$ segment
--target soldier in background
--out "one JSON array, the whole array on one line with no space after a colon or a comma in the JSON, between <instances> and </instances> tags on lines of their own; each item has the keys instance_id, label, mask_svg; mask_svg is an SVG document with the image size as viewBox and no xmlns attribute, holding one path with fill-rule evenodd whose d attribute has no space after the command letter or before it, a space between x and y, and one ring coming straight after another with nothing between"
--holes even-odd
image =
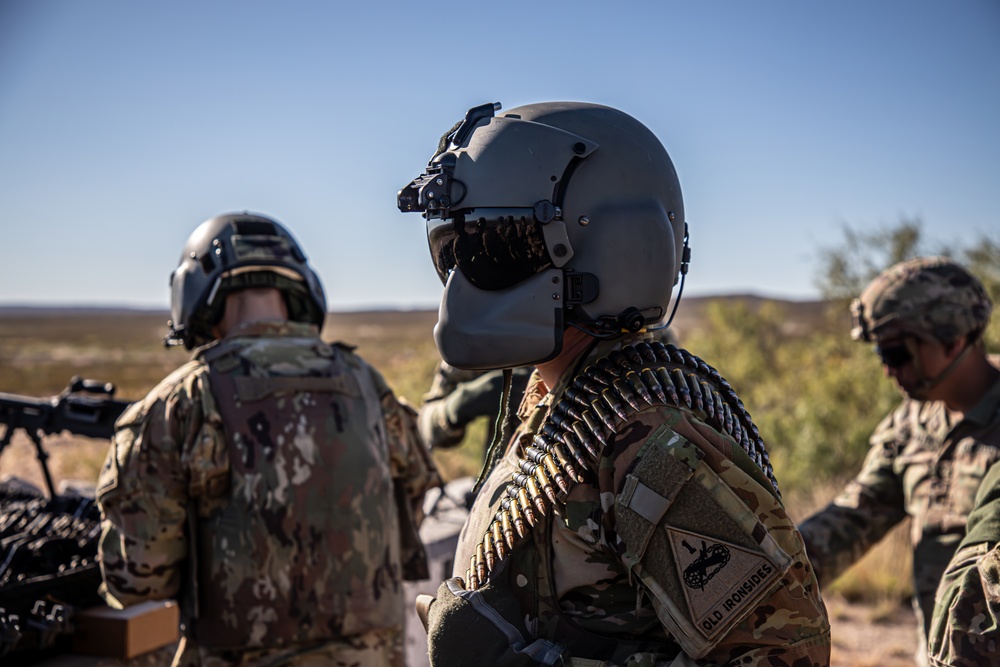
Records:
<instances>
[{"instance_id":1,"label":"soldier in background","mask_svg":"<svg viewBox=\"0 0 1000 667\"><path fill-rule=\"evenodd\" d=\"M295 240L275 220L251 214L228 214L205 221L188 239L178 268L172 273L172 320L167 342L197 348L193 358L123 414L99 480L98 497L104 515L100 550L104 598L115 608L150 599L179 598L186 628L174 665L402 665L403 579L426 577L426 562L416 533L423 493L439 479L416 432L415 414L398 402L380 374L343 344L326 344L318 335L326 313L323 289Z\"/></svg>"},{"instance_id":2,"label":"soldier in background","mask_svg":"<svg viewBox=\"0 0 1000 667\"><path fill-rule=\"evenodd\" d=\"M435 666L620 665L828 665L830 651L828 618L799 536L784 510L763 444L737 396L716 371L686 351L655 341L649 331L666 320L673 283L687 269L687 228L677 174L660 140L634 118L609 107L578 103L545 103L519 107L496 118L497 105L476 106L444 139L425 172L398 193L400 210L424 212L433 262L445 287L435 339L443 359L455 367L479 370L536 365L518 414L520 426L510 441L491 447L468 521L462 531L452 577L417 604L428 629L430 662Z\"/></svg>"},{"instance_id":3,"label":"soldier in background","mask_svg":"<svg viewBox=\"0 0 1000 667\"><path fill-rule=\"evenodd\" d=\"M871 436L871 448L862 470L838 497L799 526L822 586L832 582L906 516L912 517L911 537L914 565L914 608L918 616L921 642L917 659L926 662L926 643L937 589L945 568L963 537L976 494L989 468L1000 458L1000 371L989 363L981 337L989 321L992 305L981 283L963 267L945 258L915 258L888 268L865 288L852 307L855 322L852 338L873 343L888 376L893 378L905 396L899 407L884 419Z\"/></svg>"},{"instance_id":4,"label":"soldier in background","mask_svg":"<svg viewBox=\"0 0 1000 667\"><path fill-rule=\"evenodd\" d=\"M943 576L938 591L928 642L929 661L935 667L983 667L1000 664L1000 465L992 465L977 493L975 508L970 513L965 535Z\"/></svg>"}]
</instances>

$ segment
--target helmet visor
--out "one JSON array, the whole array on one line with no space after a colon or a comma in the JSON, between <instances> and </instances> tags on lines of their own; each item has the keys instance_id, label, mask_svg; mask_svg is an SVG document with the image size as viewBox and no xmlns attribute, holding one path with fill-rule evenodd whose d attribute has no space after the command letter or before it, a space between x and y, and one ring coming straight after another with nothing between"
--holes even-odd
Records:
<instances>
[{"instance_id":1,"label":"helmet visor","mask_svg":"<svg viewBox=\"0 0 1000 667\"><path fill-rule=\"evenodd\" d=\"M470 210L451 218L427 221L429 247L434 265L443 284L452 270L459 269L474 286L483 290L502 290L517 284L552 265L543 234L531 208L492 208Z\"/></svg>"}]
</instances>

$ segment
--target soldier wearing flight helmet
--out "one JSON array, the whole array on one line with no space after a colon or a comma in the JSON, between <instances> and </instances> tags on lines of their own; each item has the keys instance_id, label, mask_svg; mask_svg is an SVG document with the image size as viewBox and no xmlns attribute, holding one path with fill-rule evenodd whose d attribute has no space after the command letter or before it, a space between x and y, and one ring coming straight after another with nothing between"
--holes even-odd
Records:
<instances>
[{"instance_id":1,"label":"soldier wearing flight helmet","mask_svg":"<svg viewBox=\"0 0 1000 667\"><path fill-rule=\"evenodd\" d=\"M398 207L425 215L432 259L445 288L434 338L446 363L477 370L537 365L519 410L520 425L513 437L489 451L471 514L460 537L453 577L442 584L436 598L422 597L417 606L428 627L430 660L436 665L507 665L828 664L830 643L828 618L800 539L786 516L762 439L736 394L714 369L687 351L655 340L650 330L665 326L672 287L687 265L687 227L677 174L663 145L643 124L617 109L592 104L562 102L527 105L497 116L498 104L474 108L444 139L423 174L399 192Z\"/></svg>"}]
</instances>

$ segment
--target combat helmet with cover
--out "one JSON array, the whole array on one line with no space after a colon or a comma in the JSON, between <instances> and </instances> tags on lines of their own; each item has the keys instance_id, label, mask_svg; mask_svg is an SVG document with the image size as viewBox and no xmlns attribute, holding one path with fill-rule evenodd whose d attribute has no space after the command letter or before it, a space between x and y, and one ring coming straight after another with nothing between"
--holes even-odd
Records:
<instances>
[{"instance_id":1,"label":"combat helmet with cover","mask_svg":"<svg viewBox=\"0 0 1000 667\"><path fill-rule=\"evenodd\" d=\"M166 345L183 344L188 350L207 343L214 339L211 329L222 317L226 294L237 290L251 288L275 288L283 293L290 320L322 326L326 310L325 296L319 278L309 266L305 256L297 242L283 226L269 217L244 212L219 215L204 222L192 233L185 244L178 266L170 276L171 310L170 330L165 340Z\"/></svg>"},{"instance_id":2,"label":"combat helmet with cover","mask_svg":"<svg viewBox=\"0 0 1000 667\"><path fill-rule=\"evenodd\" d=\"M853 339L868 342L878 339L913 337L947 344L971 334L974 340L980 336L989 322L992 303L982 283L965 268L946 257L918 257L894 265L872 280L850 307L854 323L851 333Z\"/></svg>"},{"instance_id":3,"label":"combat helmet with cover","mask_svg":"<svg viewBox=\"0 0 1000 667\"><path fill-rule=\"evenodd\" d=\"M522 106L498 116L499 103L475 107L444 138L423 174L400 190L397 203L401 211L419 211L425 216L432 259L445 288L435 336L442 357L454 367L481 370L536 364L553 358L560 353L565 326L575 325L595 335L607 336L654 327L664 319L673 287L687 259L684 211L679 181L669 155L655 135L635 118L611 107L577 102L552 102Z\"/></svg>"}]
</instances>

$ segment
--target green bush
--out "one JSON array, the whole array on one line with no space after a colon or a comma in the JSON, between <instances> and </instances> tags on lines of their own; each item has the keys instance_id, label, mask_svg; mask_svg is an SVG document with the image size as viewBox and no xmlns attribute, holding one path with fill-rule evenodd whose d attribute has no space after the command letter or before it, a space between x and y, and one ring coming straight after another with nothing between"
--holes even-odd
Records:
<instances>
[{"instance_id":1,"label":"green bush","mask_svg":"<svg viewBox=\"0 0 1000 667\"><path fill-rule=\"evenodd\" d=\"M716 368L734 387L756 423L768 447L781 486L785 492L820 482L844 480L859 469L868 449L868 437L876 425L901 399L892 382L883 377L880 365L870 346L851 341L846 332L837 333L833 325L805 333L788 332L788 315L780 304L765 301L757 308L743 302L732 303L719 300L707 307L707 326L686 346Z\"/></svg>"}]
</instances>

